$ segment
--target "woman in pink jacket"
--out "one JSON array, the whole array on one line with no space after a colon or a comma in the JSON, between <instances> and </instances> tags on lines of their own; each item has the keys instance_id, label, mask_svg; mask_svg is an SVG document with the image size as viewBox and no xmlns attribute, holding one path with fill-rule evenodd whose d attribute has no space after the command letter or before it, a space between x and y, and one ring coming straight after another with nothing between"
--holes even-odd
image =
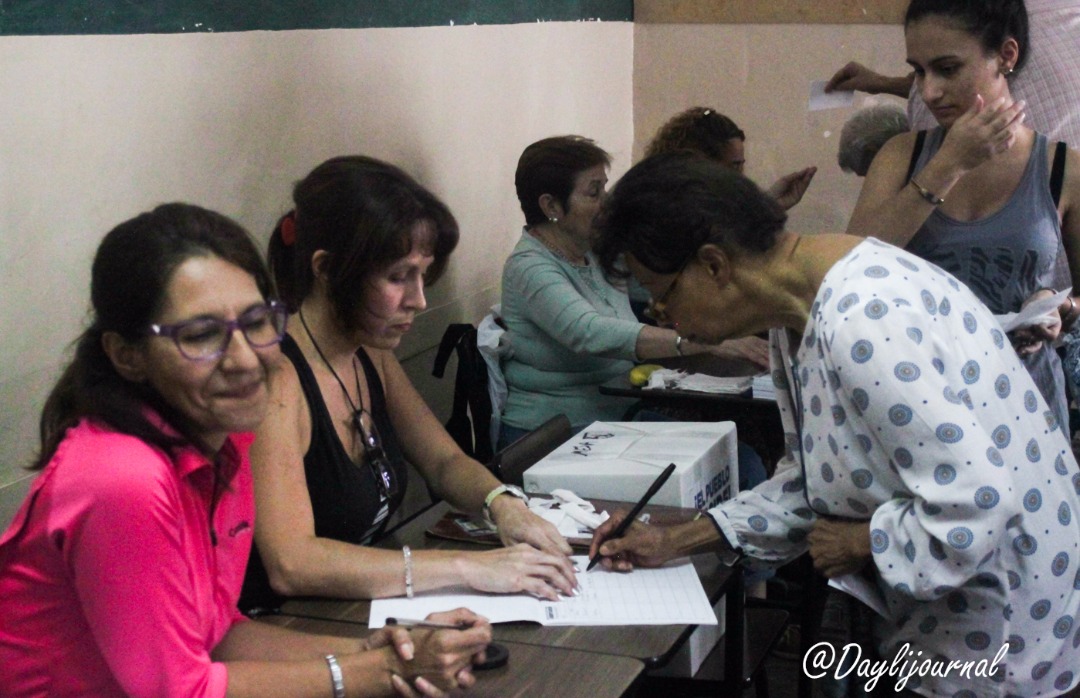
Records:
<instances>
[{"instance_id":1,"label":"woman in pink jacket","mask_svg":"<svg viewBox=\"0 0 1080 698\"><path fill-rule=\"evenodd\" d=\"M47 400L41 419L42 449L33 468L41 472L10 528L0 538L0 695L189 696L281 696L442 695L443 690L472 685L471 662L490 638L490 625L463 609L442 616L468 629L406 633L383 631L363 641L300 634L244 619L235 607L251 545L254 509L248 447L268 404L267 376L279 357L286 321L285 309L270 298L271 283L255 247L239 225L218 214L186 204L166 204L119 225L101 242L92 267L93 322L76 344L74 357Z\"/></svg>"}]
</instances>

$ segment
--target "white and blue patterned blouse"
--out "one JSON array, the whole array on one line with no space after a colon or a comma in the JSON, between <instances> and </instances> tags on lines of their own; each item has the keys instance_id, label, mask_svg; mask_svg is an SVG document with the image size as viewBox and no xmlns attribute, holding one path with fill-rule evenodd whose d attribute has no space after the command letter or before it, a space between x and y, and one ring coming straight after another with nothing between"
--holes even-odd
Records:
<instances>
[{"instance_id":1,"label":"white and blue patterned blouse","mask_svg":"<svg viewBox=\"0 0 1080 698\"><path fill-rule=\"evenodd\" d=\"M710 511L724 535L753 557L782 563L806 551L805 538L818 515L870 521L874 568L889 614L875 629L882 657L892 660L905 642L923 657L962 661L992 660L1004 643L1010 643L1003 668L989 678L953 671L947 676L912 677L905 688L930 696L1054 696L1076 685L1080 674L1080 472L1065 435L989 311L963 284L928 262L880 241L868 238L831 268L819 288L802 340L777 329L771 334L773 375L790 453L771 480Z\"/></svg>"}]
</instances>

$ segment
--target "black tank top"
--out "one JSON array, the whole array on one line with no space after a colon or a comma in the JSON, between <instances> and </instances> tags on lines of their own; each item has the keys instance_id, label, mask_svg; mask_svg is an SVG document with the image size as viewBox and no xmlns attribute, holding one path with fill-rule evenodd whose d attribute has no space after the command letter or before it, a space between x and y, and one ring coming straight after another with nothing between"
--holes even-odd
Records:
<instances>
[{"instance_id":1,"label":"black tank top","mask_svg":"<svg viewBox=\"0 0 1080 698\"><path fill-rule=\"evenodd\" d=\"M287 334L281 345L282 352L294 364L311 416L312 428L310 446L304 458L305 477L311 501L316 536L357 544L368 544L380 536L388 519L401 504L407 485L407 466L397 436L387 412L383 385L373 364L362 347L356 354L363 367L371 403L365 406L371 414L399 486L395 497L385 503L381 501L373 470L365 463L355 464L338 437L313 373L296 342ZM274 609L286 599L272 591L257 545L252 548L239 605L245 613L257 609ZM378 520L385 507L385 515Z\"/></svg>"}]
</instances>

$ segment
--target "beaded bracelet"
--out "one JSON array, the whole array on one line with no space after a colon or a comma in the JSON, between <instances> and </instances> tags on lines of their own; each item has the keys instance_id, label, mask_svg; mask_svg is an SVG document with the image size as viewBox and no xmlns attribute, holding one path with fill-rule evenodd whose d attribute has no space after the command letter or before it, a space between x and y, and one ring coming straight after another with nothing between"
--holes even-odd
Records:
<instances>
[{"instance_id":1,"label":"beaded bracelet","mask_svg":"<svg viewBox=\"0 0 1080 698\"><path fill-rule=\"evenodd\" d=\"M406 597L410 599L414 597L412 561L411 556L411 548L406 544L402 549L404 560L404 569L405 581Z\"/></svg>"},{"instance_id":2,"label":"beaded bracelet","mask_svg":"<svg viewBox=\"0 0 1080 698\"><path fill-rule=\"evenodd\" d=\"M333 698L346 698L346 694L342 670L334 654L324 656L330 670L333 692Z\"/></svg>"},{"instance_id":3,"label":"beaded bracelet","mask_svg":"<svg viewBox=\"0 0 1080 698\"><path fill-rule=\"evenodd\" d=\"M929 203L935 206L945 203L945 200L927 189L911 178L909 182L917 191L922 198Z\"/></svg>"}]
</instances>

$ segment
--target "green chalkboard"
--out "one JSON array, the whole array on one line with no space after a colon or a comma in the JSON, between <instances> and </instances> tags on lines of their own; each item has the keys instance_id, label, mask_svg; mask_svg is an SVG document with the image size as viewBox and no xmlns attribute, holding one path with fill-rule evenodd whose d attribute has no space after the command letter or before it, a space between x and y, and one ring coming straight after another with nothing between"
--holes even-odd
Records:
<instances>
[{"instance_id":1,"label":"green chalkboard","mask_svg":"<svg viewBox=\"0 0 1080 698\"><path fill-rule=\"evenodd\" d=\"M180 33L339 28L400 27L528 23L540 21L633 21L633 0L309 0L305 2L284 2L280 0L0 0L0 35Z\"/></svg>"}]
</instances>

